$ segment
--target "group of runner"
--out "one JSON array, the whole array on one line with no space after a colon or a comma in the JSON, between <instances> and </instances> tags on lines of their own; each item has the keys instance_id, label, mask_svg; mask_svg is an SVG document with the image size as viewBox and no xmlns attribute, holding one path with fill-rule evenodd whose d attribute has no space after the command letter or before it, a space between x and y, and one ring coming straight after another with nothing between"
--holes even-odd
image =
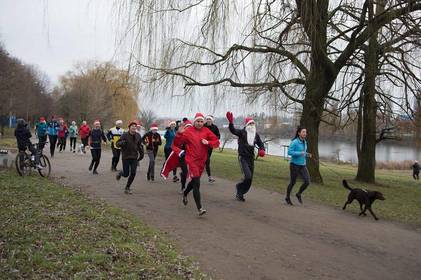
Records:
<instances>
[{"instance_id":1,"label":"group of runner","mask_svg":"<svg viewBox=\"0 0 421 280\"><path fill-rule=\"evenodd\" d=\"M99 120L95 120L91 129L85 120L78 129L74 120L68 128L63 119L57 119L53 116L47 124L45 118L41 118L35 129L42 150L48 137L50 142L50 153L52 158L57 145L59 152L65 151L68 136L70 140L70 151L76 153L76 140L79 135L81 143L78 152L85 153L88 146L92 157L88 170L94 174L98 174L97 169L100 163L102 147L102 142L111 142L112 155L111 170L117 172L115 179L119 180L123 177L128 178L124 192L128 195L132 193L131 186L136 174L137 168L146 153L149 159L149 163L146 176L148 181L155 181L155 161L159 147L163 143L156 124L151 125L149 131L142 135L140 122L134 120L128 124L127 129L123 128L123 123L120 119L115 122L115 126L109 129L107 134L104 133ZM214 148L219 148L220 133L212 115L205 116L201 113L197 113L191 121L186 118L181 121L171 121L166 129L164 136L166 141L164 146L165 162L161 170L161 176L166 180L171 172L173 182L181 182L182 203L187 206L189 193L193 190L193 196L199 215L207 213L202 205L200 191L200 181L202 173L205 169L208 176L208 182L212 183L216 182L211 173L210 159ZM265 148L260 136L256 131L256 122L251 118L246 118L242 130L234 127L234 115L228 111L226 115L229 125L229 131L238 138L238 159L243 177L241 181L237 183L235 196L236 200L243 202L252 184L254 172L255 148L257 147L259 157L265 157ZM290 170L291 179L287 189L285 200L287 204L292 205L291 193L299 174L305 180L296 195L297 200L302 204L302 194L309 184L309 177L306 165L306 158L312 155L307 153L306 128L298 128L296 135L289 148L288 153L291 157ZM122 171L116 171L121 156L122 162ZM177 175L177 168L181 168L180 179ZM19 150L25 148L20 143ZM17 138L19 143L18 133Z\"/></svg>"}]
</instances>

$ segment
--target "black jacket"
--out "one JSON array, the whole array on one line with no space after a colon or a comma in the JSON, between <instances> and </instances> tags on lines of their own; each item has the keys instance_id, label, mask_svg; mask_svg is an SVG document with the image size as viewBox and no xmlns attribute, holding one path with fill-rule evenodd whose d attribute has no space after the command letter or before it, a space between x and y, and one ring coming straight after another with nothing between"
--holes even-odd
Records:
<instances>
[{"instance_id":1,"label":"black jacket","mask_svg":"<svg viewBox=\"0 0 421 280\"><path fill-rule=\"evenodd\" d=\"M122 159L124 160L129 159L136 159L140 160L143 159L144 153L144 151L142 143L142 139L138 133L136 133L133 135L128 132L125 132L120 138L117 142L117 147L121 148L122 155Z\"/></svg>"},{"instance_id":2,"label":"black jacket","mask_svg":"<svg viewBox=\"0 0 421 280\"><path fill-rule=\"evenodd\" d=\"M107 140L104 133L102 129L92 129L90 132L90 143L91 149L101 149L101 140L105 142L107 141Z\"/></svg>"},{"instance_id":3,"label":"black jacket","mask_svg":"<svg viewBox=\"0 0 421 280\"><path fill-rule=\"evenodd\" d=\"M220 138L220 133L218 128L215 124L211 124L210 126L205 123L205 125L204 126L211 130L216 136L219 140Z\"/></svg>"},{"instance_id":4,"label":"black jacket","mask_svg":"<svg viewBox=\"0 0 421 280\"><path fill-rule=\"evenodd\" d=\"M418 163L414 163L412 166L413 172L415 173L419 173L420 171L420 165Z\"/></svg>"},{"instance_id":5,"label":"black jacket","mask_svg":"<svg viewBox=\"0 0 421 280\"><path fill-rule=\"evenodd\" d=\"M31 143L30 139L32 136L32 135L26 124L18 124L16 129L15 130L14 134L16 138L17 142L18 148L20 151L25 150Z\"/></svg>"},{"instance_id":6,"label":"black jacket","mask_svg":"<svg viewBox=\"0 0 421 280\"><path fill-rule=\"evenodd\" d=\"M250 146L247 141L247 133L245 129L246 128L240 129L236 129L232 123L229 124L229 129L231 133L237 136L238 136L238 155L242 157L246 157L250 159L254 159L254 145L257 145L259 149L264 149L264 145L258 133L256 133L254 144L253 146Z\"/></svg>"},{"instance_id":7,"label":"black jacket","mask_svg":"<svg viewBox=\"0 0 421 280\"><path fill-rule=\"evenodd\" d=\"M158 132L154 133L152 131L148 131L142 138L142 141L145 145L147 150L152 150L155 152L157 152L159 147L162 143L161 137L159 133Z\"/></svg>"}]
</instances>

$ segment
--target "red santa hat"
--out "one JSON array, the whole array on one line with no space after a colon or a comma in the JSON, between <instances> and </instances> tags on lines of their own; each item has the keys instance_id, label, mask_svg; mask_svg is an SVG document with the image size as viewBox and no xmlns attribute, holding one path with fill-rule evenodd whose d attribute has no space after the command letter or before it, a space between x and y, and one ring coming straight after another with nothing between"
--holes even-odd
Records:
<instances>
[{"instance_id":1,"label":"red santa hat","mask_svg":"<svg viewBox=\"0 0 421 280\"><path fill-rule=\"evenodd\" d=\"M250 124L250 123L254 123L256 122L252 119L254 118L248 117L246 118L245 119L245 124L246 126Z\"/></svg>"},{"instance_id":2,"label":"red santa hat","mask_svg":"<svg viewBox=\"0 0 421 280\"><path fill-rule=\"evenodd\" d=\"M132 126L133 125L137 126L138 124L137 120L134 120L130 122L129 123L128 127Z\"/></svg>"},{"instance_id":3,"label":"red santa hat","mask_svg":"<svg viewBox=\"0 0 421 280\"><path fill-rule=\"evenodd\" d=\"M42 122L46 121L45 120L45 118L44 117L40 117L39 121Z\"/></svg>"},{"instance_id":4,"label":"red santa hat","mask_svg":"<svg viewBox=\"0 0 421 280\"><path fill-rule=\"evenodd\" d=\"M185 124L186 129L187 127L192 126L192 122L189 120L187 120L184 122Z\"/></svg>"},{"instance_id":5,"label":"red santa hat","mask_svg":"<svg viewBox=\"0 0 421 280\"><path fill-rule=\"evenodd\" d=\"M214 121L214 116L210 115L207 115L206 118L206 120L210 119L210 120Z\"/></svg>"},{"instance_id":6,"label":"red santa hat","mask_svg":"<svg viewBox=\"0 0 421 280\"><path fill-rule=\"evenodd\" d=\"M204 122L204 118L205 119L203 114L201 113L196 113L195 117L194 118L193 123L199 120L203 120Z\"/></svg>"},{"instance_id":7,"label":"red santa hat","mask_svg":"<svg viewBox=\"0 0 421 280\"><path fill-rule=\"evenodd\" d=\"M158 125L155 123L153 123L150 128L150 130L158 130Z\"/></svg>"}]
</instances>

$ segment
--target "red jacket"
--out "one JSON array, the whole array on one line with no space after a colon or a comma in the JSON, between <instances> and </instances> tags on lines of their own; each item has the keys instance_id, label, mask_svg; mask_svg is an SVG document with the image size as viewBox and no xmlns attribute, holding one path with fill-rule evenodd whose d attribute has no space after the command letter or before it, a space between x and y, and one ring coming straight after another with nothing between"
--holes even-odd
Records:
<instances>
[{"instance_id":1,"label":"red jacket","mask_svg":"<svg viewBox=\"0 0 421 280\"><path fill-rule=\"evenodd\" d=\"M215 134L207 128L203 127L200 129L193 127L186 130L182 133L178 133L174 139L172 147L173 151L178 155L181 151L181 146L184 145L185 149L185 159L189 170L189 174L192 178L196 177L200 177L204 169L205 165L208 155L208 148L215 148L219 147L219 141ZM202 139L206 139L208 141L208 145L204 145L202 142Z\"/></svg>"},{"instance_id":2,"label":"red jacket","mask_svg":"<svg viewBox=\"0 0 421 280\"><path fill-rule=\"evenodd\" d=\"M68 133L68 129L66 125L63 125L59 127L58 132L58 137L61 138L65 138L67 133Z\"/></svg>"},{"instance_id":3,"label":"red jacket","mask_svg":"<svg viewBox=\"0 0 421 280\"><path fill-rule=\"evenodd\" d=\"M87 125L81 125L79 129L79 134L81 139L83 139L89 136L90 131L90 127Z\"/></svg>"}]
</instances>

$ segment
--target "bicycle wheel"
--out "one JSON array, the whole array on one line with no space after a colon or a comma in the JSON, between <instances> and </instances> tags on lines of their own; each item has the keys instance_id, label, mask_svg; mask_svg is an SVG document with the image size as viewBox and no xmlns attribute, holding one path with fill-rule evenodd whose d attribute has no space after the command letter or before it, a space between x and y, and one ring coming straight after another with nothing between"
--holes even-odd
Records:
<instances>
[{"instance_id":1,"label":"bicycle wheel","mask_svg":"<svg viewBox=\"0 0 421 280\"><path fill-rule=\"evenodd\" d=\"M26 176L31 174L32 168L32 167L30 163L30 159L27 153L23 152L19 152L16 157L15 162L16 169L19 175L22 176ZM20 156L23 155L23 157Z\"/></svg>"},{"instance_id":2,"label":"bicycle wheel","mask_svg":"<svg viewBox=\"0 0 421 280\"><path fill-rule=\"evenodd\" d=\"M51 171L51 167L49 159L45 155L41 155L40 159L39 160L39 164L42 168L43 169L38 169L39 174L43 177L49 177Z\"/></svg>"}]
</instances>

